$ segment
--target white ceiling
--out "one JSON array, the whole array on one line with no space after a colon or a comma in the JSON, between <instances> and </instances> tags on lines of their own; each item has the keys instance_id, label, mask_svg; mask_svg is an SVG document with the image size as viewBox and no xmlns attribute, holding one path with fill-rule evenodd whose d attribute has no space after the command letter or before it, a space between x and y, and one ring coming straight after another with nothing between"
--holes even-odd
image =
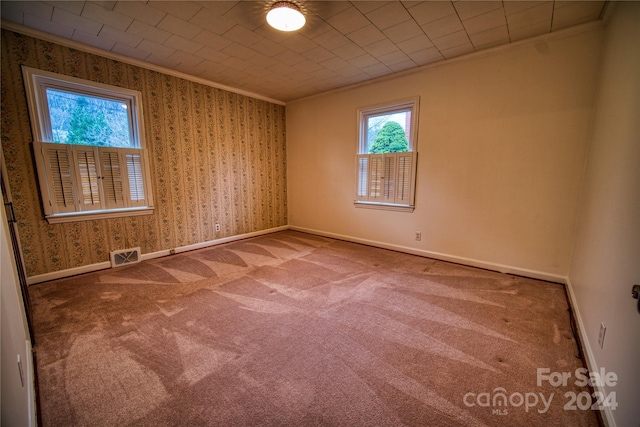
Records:
<instances>
[{"instance_id":1,"label":"white ceiling","mask_svg":"<svg viewBox=\"0 0 640 427\"><path fill-rule=\"evenodd\" d=\"M601 19L606 5L605 1L297 1L305 11L308 24L295 34L278 32L265 23L268 1L2 1L0 5L3 20L131 58L285 102L397 72Z\"/></svg>"}]
</instances>

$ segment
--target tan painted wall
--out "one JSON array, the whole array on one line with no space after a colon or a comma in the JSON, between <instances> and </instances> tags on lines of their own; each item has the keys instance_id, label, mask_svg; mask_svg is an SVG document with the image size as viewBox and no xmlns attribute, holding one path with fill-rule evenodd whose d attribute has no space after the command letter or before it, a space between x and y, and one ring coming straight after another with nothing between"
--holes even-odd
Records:
<instances>
[{"instance_id":1,"label":"tan painted wall","mask_svg":"<svg viewBox=\"0 0 640 427\"><path fill-rule=\"evenodd\" d=\"M567 273L598 67L602 30L598 28L575 35L551 38L536 43L510 47L487 55L463 59L416 73L287 104L287 134L289 223L295 226L396 245L558 275ZM420 95L416 208L413 213L358 209L353 206L357 128L356 108ZM422 231L422 242L414 241L414 231Z\"/></svg>"},{"instance_id":2,"label":"tan painted wall","mask_svg":"<svg viewBox=\"0 0 640 427\"><path fill-rule=\"evenodd\" d=\"M619 381L616 386L606 387L606 392L615 394L619 405L612 413L617 426L637 426L640 419L640 316L637 300L631 299L632 284L640 284L640 3L622 2L617 5L612 19L606 28L601 77L595 110L593 132L589 151L583 195L579 208L578 226L569 277L579 312L596 369L603 368L618 375ZM597 344L601 321L607 326L603 349Z\"/></svg>"},{"instance_id":3,"label":"tan painted wall","mask_svg":"<svg viewBox=\"0 0 640 427\"><path fill-rule=\"evenodd\" d=\"M284 107L101 57L3 30L2 35L2 145L7 165L10 187L13 194L27 273L31 276L108 261L111 250L140 246L143 254L271 228L287 224L286 186L285 115ZM43 218L30 145L32 138L20 65L32 67L141 91L155 207L154 215L49 225ZM222 231L216 234L214 227L215 222L221 223Z\"/></svg>"}]
</instances>

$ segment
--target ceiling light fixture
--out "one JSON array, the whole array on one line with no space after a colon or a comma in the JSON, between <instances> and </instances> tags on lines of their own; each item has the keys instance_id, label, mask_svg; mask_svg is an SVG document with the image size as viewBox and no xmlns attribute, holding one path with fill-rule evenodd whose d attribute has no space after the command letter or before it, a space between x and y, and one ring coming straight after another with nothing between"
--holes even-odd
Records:
<instances>
[{"instance_id":1,"label":"ceiling light fixture","mask_svg":"<svg viewBox=\"0 0 640 427\"><path fill-rule=\"evenodd\" d=\"M305 25L306 20L300 9L296 4L289 1L278 1L272 5L266 17L268 24L278 30L287 32L299 30L301 28Z\"/></svg>"}]
</instances>

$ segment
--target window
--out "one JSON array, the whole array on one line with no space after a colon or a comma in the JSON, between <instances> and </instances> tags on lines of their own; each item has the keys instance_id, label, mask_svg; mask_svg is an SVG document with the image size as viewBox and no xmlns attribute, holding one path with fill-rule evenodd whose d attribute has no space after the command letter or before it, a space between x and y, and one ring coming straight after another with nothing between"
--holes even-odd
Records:
<instances>
[{"instance_id":1,"label":"window","mask_svg":"<svg viewBox=\"0 0 640 427\"><path fill-rule=\"evenodd\" d=\"M45 218L51 223L124 216L149 214L153 211L149 174L144 147L144 133L142 123L142 109L139 92L56 74L23 66L23 71L34 140L33 145Z\"/></svg>"},{"instance_id":2,"label":"window","mask_svg":"<svg viewBox=\"0 0 640 427\"><path fill-rule=\"evenodd\" d=\"M419 98L358 110L359 132L358 153L356 157L356 195L354 203L356 207L397 210L412 212L414 208L416 165L417 121Z\"/></svg>"}]
</instances>

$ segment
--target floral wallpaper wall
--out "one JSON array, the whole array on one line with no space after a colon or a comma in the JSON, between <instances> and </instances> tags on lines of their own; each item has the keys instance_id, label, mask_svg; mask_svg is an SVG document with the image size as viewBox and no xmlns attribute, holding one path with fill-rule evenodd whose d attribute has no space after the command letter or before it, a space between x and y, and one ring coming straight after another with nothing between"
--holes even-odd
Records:
<instances>
[{"instance_id":1,"label":"floral wallpaper wall","mask_svg":"<svg viewBox=\"0 0 640 427\"><path fill-rule=\"evenodd\" d=\"M111 250L140 246L142 254L275 227L287 224L286 185L285 108L279 105L196 83L8 31L2 29L1 74L1 140L18 223L21 243L28 277L37 275L107 261ZM21 69L22 65L140 91L142 96L146 142L151 173L155 211L152 215L56 224L44 221L31 146L32 136ZM215 222L221 223L221 232L215 232Z\"/></svg>"}]
</instances>

